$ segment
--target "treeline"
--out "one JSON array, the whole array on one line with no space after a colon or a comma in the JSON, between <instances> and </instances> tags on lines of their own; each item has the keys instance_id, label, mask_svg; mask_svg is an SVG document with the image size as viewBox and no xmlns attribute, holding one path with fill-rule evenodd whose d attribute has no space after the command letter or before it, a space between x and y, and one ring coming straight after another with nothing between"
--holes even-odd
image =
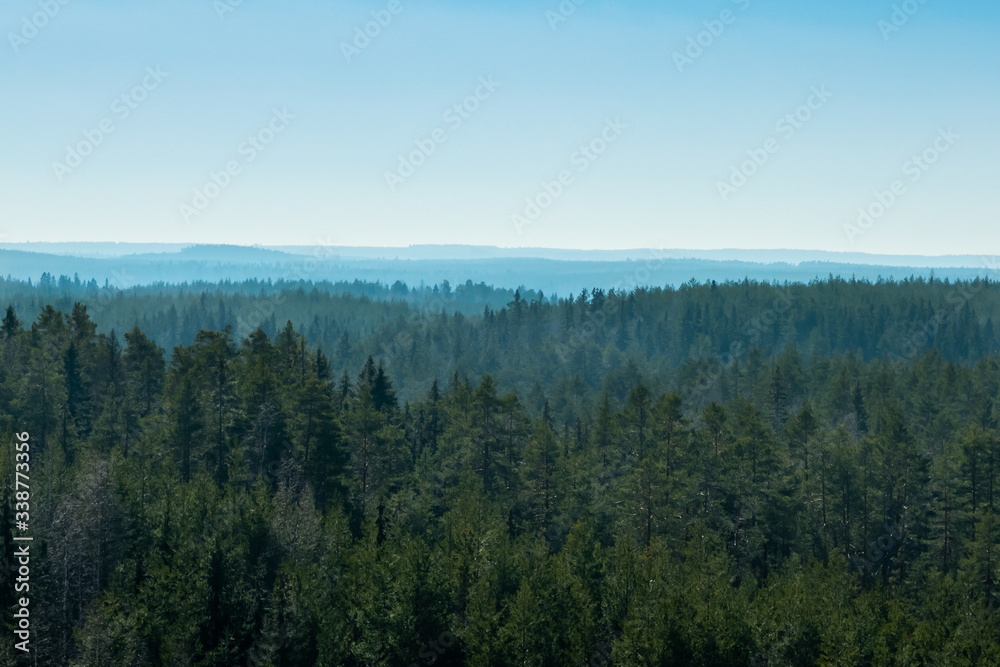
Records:
<instances>
[{"instance_id":1,"label":"treeline","mask_svg":"<svg viewBox=\"0 0 1000 667\"><path fill-rule=\"evenodd\" d=\"M596 412L605 393L620 405L635 382L639 367L657 394L674 388L699 407L735 396L741 385L760 376L762 361L792 350L807 364L814 358L854 354L861 362L884 358L897 365L934 348L954 363L969 363L1000 350L1000 332L993 321L1000 311L1000 286L988 279L954 283L920 278L899 283L831 279L811 284L726 283L686 284L678 288L593 289L567 298L532 291L496 289L483 285L388 286L378 283L247 282L212 285L148 286L119 290L50 276L39 285L0 280L0 297L21 313L36 314L48 304L68 314L77 302L86 303L102 334L138 327L170 356L174 347L192 345L201 331L230 329L237 340L259 329L274 340L290 320L295 331L326 356L337 373L362 367L369 355L391 372L401 399L415 401L426 395L434 378L492 375L500 385L515 390L535 413L547 398L560 422Z\"/></svg>"},{"instance_id":2,"label":"treeline","mask_svg":"<svg viewBox=\"0 0 1000 667\"><path fill-rule=\"evenodd\" d=\"M240 281L134 284L134 278L126 272L115 272L113 277L100 284L95 280L83 281L77 276L42 274L38 283L0 277L0 298L16 307L26 307L87 302L93 307L109 306L105 314L113 320L125 310L125 316L146 315L168 311L172 306L182 312L195 306L204 307L209 302L209 316L221 316L221 325L247 325L251 315L257 317L257 325L276 324L271 314L290 296L352 297L362 302L397 302L433 312L462 312L468 315L480 314L485 306L500 308L513 299L516 290L491 287L482 282L475 284L470 280L453 286L446 280L434 285L409 286L398 280L391 284L358 280L348 281L316 281L301 279L258 280L254 279ZM239 297L249 301L274 301L270 310L254 308ZM545 300L544 295L522 287L519 292L529 298ZM124 309L124 305L131 306L132 312ZM215 310L221 301L223 309ZM107 302L118 301L113 307Z\"/></svg>"},{"instance_id":3,"label":"treeline","mask_svg":"<svg viewBox=\"0 0 1000 667\"><path fill-rule=\"evenodd\" d=\"M997 294L993 283L868 284L831 281L808 286L734 284L584 295L551 303L521 299L478 317L413 312L398 325L397 354L355 360L360 349L338 358L312 345L293 323L237 337L231 328L205 329L168 352L141 327L99 331L89 303L28 313L9 307L0 325L0 422L8 458L2 503L12 508L13 431L32 435L32 658L45 665L821 665L1000 664L998 478L1000 474L1000 364L991 327ZM4 569L0 605L14 605L11 570ZM401 396L399 377L415 387L429 381L414 399ZM6 664L17 664L12 641L0 644ZM0 536L12 534L8 510Z\"/></svg>"}]
</instances>

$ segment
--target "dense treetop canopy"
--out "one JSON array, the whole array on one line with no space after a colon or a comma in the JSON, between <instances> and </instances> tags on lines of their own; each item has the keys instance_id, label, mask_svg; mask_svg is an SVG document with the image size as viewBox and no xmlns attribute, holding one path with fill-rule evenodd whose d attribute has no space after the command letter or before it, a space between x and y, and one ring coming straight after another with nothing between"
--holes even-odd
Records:
<instances>
[{"instance_id":1,"label":"dense treetop canopy","mask_svg":"<svg viewBox=\"0 0 1000 667\"><path fill-rule=\"evenodd\" d=\"M29 431L32 443L33 619L39 664L62 665L821 665L1000 664L1000 535L994 490L1000 478L1000 343L993 319L1000 311L1000 289L993 283L823 281L811 284L693 283L674 289L593 290L555 300L533 290L496 290L483 285L273 284L256 282L117 290L51 278L39 286L0 280L5 315L0 326L0 432L13 471L13 432ZM12 475L5 475L4 507L13 507ZM15 595L7 575L0 596L9 608ZM0 657L12 665L16 654L7 641ZM2 540L11 534L11 512L4 512Z\"/></svg>"}]
</instances>

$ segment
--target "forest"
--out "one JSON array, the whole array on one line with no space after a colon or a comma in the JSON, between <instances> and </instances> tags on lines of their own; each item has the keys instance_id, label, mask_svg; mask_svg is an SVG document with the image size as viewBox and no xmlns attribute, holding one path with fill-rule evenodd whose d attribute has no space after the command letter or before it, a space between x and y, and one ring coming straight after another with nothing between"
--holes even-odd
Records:
<instances>
[{"instance_id":1,"label":"forest","mask_svg":"<svg viewBox=\"0 0 1000 667\"><path fill-rule=\"evenodd\" d=\"M529 285L537 290L565 295L595 286L632 288L642 284L679 285L691 279L724 281L749 279L805 282L831 274L872 280L916 276L971 280L996 267L992 258L972 255L937 257L863 254L859 253L728 250L723 252L670 249L619 251L594 250L506 249L450 245L389 248L336 247L321 239L309 246L254 247L223 245L96 243L4 243L0 233L0 266L5 277L37 281L43 273L57 276L64 274L88 284L93 280L121 290L157 283L216 282L253 280L335 282L353 281L420 284L463 283L470 277L495 286Z\"/></svg>"},{"instance_id":2,"label":"forest","mask_svg":"<svg viewBox=\"0 0 1000 667\"><path fill-rule=\"evenodd\" d=\"M47 274L38 284L0 279L0 441L4 446L1 593L8 642L0 642L0 663L63 666L583 666L1000 665L1000 382L1000 285L990 279L873 281L837 278L801 283L691 281L678 287L596 288L561 297L471 283L426 285L292 281L162 284L120 290ZM17 442L30 433L31 593L14 592ZM32 602L30 655L15 648L16 609L26 593Z\"/></svg>"}]
</instances>

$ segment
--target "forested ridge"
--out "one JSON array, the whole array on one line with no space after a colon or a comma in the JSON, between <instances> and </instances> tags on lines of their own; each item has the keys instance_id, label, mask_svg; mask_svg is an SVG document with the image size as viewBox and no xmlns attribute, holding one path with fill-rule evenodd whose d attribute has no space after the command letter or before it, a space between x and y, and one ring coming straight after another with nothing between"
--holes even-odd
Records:
<instances>
[{"instance_id":1,"label":"forested ridge","mask_svg":"<svg viewBox=\"0 0 1000 667\"><path fill-rule=\"evenodd\" d=\"M1000 526L995 488L1000 476L1000 354L993 319L1000 311L1000 287L992 282L826 280L810 284L714 283L667 288L594 289L569 298L479 286L271 283L144 287L121 291L49 278L38 286L0 280L0 296L10 304L0 326L0 434L7 454L2 535L9 563L15 432L31 432L33 665L1000 665ZM4 567L0 605L14 608L11 570ZM0 658L18 665L13 639L0 643Z\"/></svg>"},{"instance_id":2,"label":"forested ridge","mask_svg":"<svg viewBox=\"0 0 1000 667\"><path fill-rule=\"evenodd\" d=\"M996 266L992 258L979 256L893 256L852 253L785 251L701 251L652 249L624 251L566 251L547 249L476 248L455 246L412 246L408 248L339 248L323 244L272 249L221 245L121 244L0 244L0 263L4 276L38 281L41 274L81 276L81 282L99 281L117 289L160 283L242 281L249 279L280 281L382 282L389 286L398 280L413 285L465 281L470 275L487 284L509 286L528 285L537 290L564 295L595 286L611 287L637 276L626 288L639 284L678 285L691 279L724 281L749 279L806 282L832 274L874 280L916 276L971 280Z\"/></svg>"},{"instance_id":3,"label":"forested ridge","mask_svg":"<svg viewBox=\"0 0 1000 667\"><path fill-rule=\"evenodd\" d=\"M19 313L37 314L45 305L69 314L76 303L84 303L101 333L139 328L170 355L175 345L192 345L200 331L230 328L237 341L259 328L273 340L290 320L312 349L322 350L338 373L348 369L354 375L370 355L390 370L402 400L423 399L435 378L443 381L456 372L474 379L490 372L503 387L514 389L539 412L544 398L582 413L596 410L605 391L623 402L640 366L656 391L664 394L670 386L689 392L711 384L723 399L731 381L713 382L726 369L733 378L755 373L761 357L776 356L792 346L804 357L856 354L863 362L880 357L899 364L932 347L954 362L967 364L999 350L994 319L1000 311L1000 288L986 279L967 282L915 279L901 282L831 279L810 284L770 284L747 280L737 283L688 283L677 288L634 287L640 273L620 281L629 288L595 289L562 299L529 289L501 289L473 283L411 287L404 284L246 281L237 283L141 286L123 290L46 274L37 285L0 278L0 303L7 302ZM576 415L560 409L560 418L575 419Z\"/></svg>"}]
</instances>

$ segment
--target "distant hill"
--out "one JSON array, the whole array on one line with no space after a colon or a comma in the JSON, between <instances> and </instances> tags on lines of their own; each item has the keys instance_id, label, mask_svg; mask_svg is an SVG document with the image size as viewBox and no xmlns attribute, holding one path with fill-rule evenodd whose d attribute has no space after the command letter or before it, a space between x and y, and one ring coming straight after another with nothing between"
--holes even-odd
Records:
<instances>
[{"instance_id":1,"label":"distant hill","mask_svg":"<svg viewBox=\"0 0 1000 667\"><path fill-rule=\"evenodd\" d=\"M434 260L438 259L471 260L475 259L532 258L572 261L607 261L644 260L653 257L676 259L699 259L719 261L737 261L755 263L780 263L799 264L805 262L823 262L886 266L934 268L944 267L967 268L983 267L983 258L975 255L926 256L912 255L880 255L809 250L772 249L758 250L727 249L717 250L673 249L583 250L539 248L502 248L486 246L451 245L414 245L400 248L372 247L332 247L324 250L347 258ZM310 255L316 253L316 247L302 246L268 246L275 249L295 254Z\"/></svg>"},{"instance_id":2,"label":"distant hill","mask_svg":"<svg viewBox=\"0 0 1000 667\"><path fill-rule=\"evenodd\" d=\"M144 259L152 261L203 261L229 263L282 262L296 261L297 257L285 251L254 246L214 245L195 245L181 248L177 251L153 251L135 255L129 254L120 256L126 258Z\"/></svg>"},{"instance_id":3,"label":"distant hill","mask_svg":"<svg viewBox=\"0 0 1000 667\"><path fill-rule=\"evenodd\" d=\"M834 276L863 279L903 279L915 276L962 279L988 275L1000 279L1000 263L986 257L900 257L814 251L772 250L677 250L589 251L520 248L512 249L465 246L413 246L408 248L286 247L88 243L84 244L24 244L0 246L0 276L36 281L45 273L124 288L145 284L255 279L320 281L361 280L390 284L400 281L409 285L474 282L509 288L524 286L564 295L595 287L626 289L641 285L679 285L692 280L701 282L751 279L782 282L804 282Z\"/></svg>"}]
</instances>

